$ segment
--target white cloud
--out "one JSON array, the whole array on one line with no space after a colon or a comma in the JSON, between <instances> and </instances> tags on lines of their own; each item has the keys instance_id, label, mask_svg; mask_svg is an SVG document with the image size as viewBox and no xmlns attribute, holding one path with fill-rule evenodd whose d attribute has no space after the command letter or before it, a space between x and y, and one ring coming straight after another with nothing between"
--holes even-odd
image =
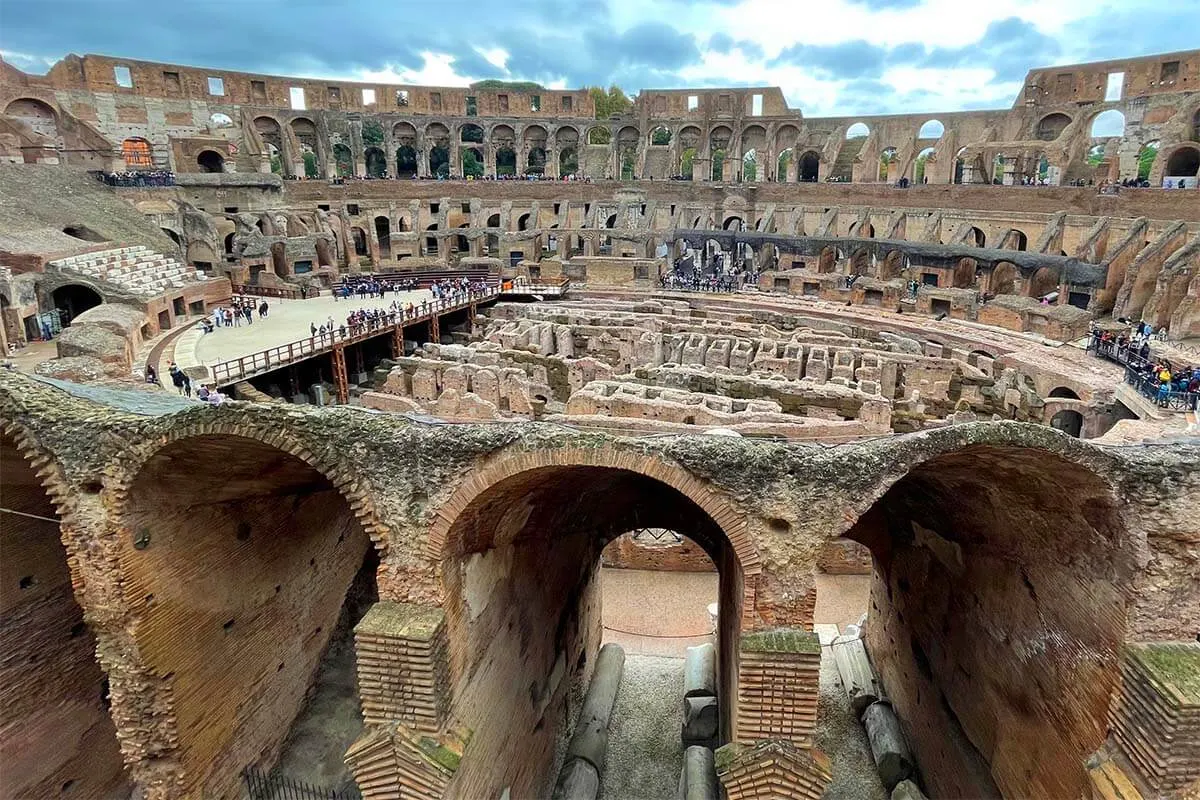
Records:
<instances>
[{"instance_id":1,"label":"white cloud","mask_svg":"<svg viewBox=\"0 0 1200 800\"><path fill-rule=\"evenodd\" d=\"M501 48L498 47L489 49L475 48L476 52L493 65L500 69L505 69L509 56L508 52Z\"/></svg>"},{"instance_id":2,"label":"white cloud","mask_svg":"<svg viewBox=\"0 0 1200 800\"><path fill-rule=\"evenodd\" d=\"M405 83L423 85L457 87L466 87L474 79L469 76L459 75L452 66L455 57L448 54L422 51L423 66L419 69L405 69L397 71L392 64L382 70L361 70L353 79L367 82L394 83Z\"/></svg>"}]
</instances>

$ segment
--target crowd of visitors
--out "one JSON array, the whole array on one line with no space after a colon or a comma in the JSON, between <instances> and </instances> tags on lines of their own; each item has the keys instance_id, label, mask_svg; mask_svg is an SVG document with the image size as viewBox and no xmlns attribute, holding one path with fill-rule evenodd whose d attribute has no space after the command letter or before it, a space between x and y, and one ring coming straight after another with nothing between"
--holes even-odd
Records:
<instances>
[{"instance_id":1,"label":"crowd of visitors","mask_svg":"<svg viewBox=\"0 0 1200 800\"><path fill-rule=\"evenodd\" d=\"M410 291L418 288L417 280L377 276L347 276L343 278L342 282L333 288L332 293L335 300L349 298L356 295L361 299L378 297L383 300L388 292Z\"/></svg>"},{"instance_id":2,"label":"crowd of visitors","mask_svg":"<svg viewBox=\"0 0 1200 800\"><path fill-rule=\"evenodd\" d=\"M267 318L269 313L269 307L265 298L256 302L255 298L245 297L234 297L229 306L214 308L209 316L201 320L201 326L204 334L212 333L216 328L225 327L240 327L244 323L252 326L256 310L259 319Z\"/></svg>"},{"instance_id":3,"label":"crowd of visitors","mask_svg":"<svg viewBox=\"0 0 1200 800\"><path fill-rule=\"evenodd\" d=\"M97 178L109 186L118 187L153 187L176 186L176 178L173 172L166 170L146 170L106 173L97 173Z\"/></svg>"},{"instance_id":4,"label":"crowd of visitors","mask_svg":"<svg viewBox=\"0 0 1200 800\"><path fill-rule=\"evenodd\" d=\"M1128 372L1127 381L1138 388L1146 396L1162 407L1175 404L1194 411L1200 401L1200 366L1176 364L1165 358L1154 355L1150 344L1152 340L1164 341L1166 337L1165 327L1155 331L1149 323L1139 322L1124 330L1104 330L1094 327L1091 333L1090 349L1125 366Z\"/></svg>"}]
</instances>

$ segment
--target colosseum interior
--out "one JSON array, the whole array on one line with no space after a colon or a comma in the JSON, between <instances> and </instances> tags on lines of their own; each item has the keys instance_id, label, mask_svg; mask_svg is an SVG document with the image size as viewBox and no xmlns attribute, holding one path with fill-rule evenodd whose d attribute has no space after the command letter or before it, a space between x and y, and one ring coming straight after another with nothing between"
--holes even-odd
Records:
<instances>
[{"instance_id":1,"label":"colosseum interior","mask_svg":"<svg viewBox=\"0 0 1200 800\"><path fill-rule=\"evenodd\" d=\"M361 84L240 73L93 55L67 56L39 76L0 61L0 376L0 797L103 799L711 798L1181 800L1200 797L1200 144L1200 51L1030 70L1010 109L938 114L808 118L776 88L642 90L628 113L600 120L587 90ZM1100 117L1123 132L1098 136ZM1128 341L1137 322L1154 335Z\"/></svg>"}]
</instances>

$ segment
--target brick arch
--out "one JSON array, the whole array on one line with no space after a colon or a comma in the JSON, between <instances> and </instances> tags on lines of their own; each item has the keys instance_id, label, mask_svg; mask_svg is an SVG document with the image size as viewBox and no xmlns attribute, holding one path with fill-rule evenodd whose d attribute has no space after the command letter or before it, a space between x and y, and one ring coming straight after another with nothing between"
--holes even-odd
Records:
<instances>
[{"instance_id":1,"label":"brick arch","mask_svg":"<svg viewBox=\"0 0 1200 800\"><path fill-rule=\"evenodd\" d=\"M267 430L223 420L183 425L158 438L135 447L128 464L116 475L111 491L119 517L126 517L128 506L130 489L149 461L165 447L194 438L208 436L228 436L251 440L273 447L300 460L326 478L348 503L354 516L371 540L382 562L388 551L388 530L381 521L370 489L357 477L356 470L349 464L339 459L316 454L299 439L277 429Z\"/></svg>"},{"instance_id":2,"label":"brick arch","mask_svg":"<svg viewBox=\"0 0 1200 800\"><path fill-rule=\"evenodd\" d=\"M569 448L560 450L542 450L503 455L474 470L463 480L456 491L437 509L426 540L425 554L433 563L446 559L450 532L461 513L476 499L498 484L523 472L550 467L596 467L623 470L656 480L675 489L702 509L724 533L744 575L751 576L761 574L761 559L745 518L729 501L692 474L657 457L625 451Z\"/></svg>"},{"instance_id":3,"label":"brick arch","mask_svg":"<svg viewBox=\"0 0 1200 800\"><path fill-rule=\"evenodd\" d=\"M74 518L73 506L70 499L73 492L57 459L40 441L32 431L14 420L0 420L0 432L12 439L18 451L38 477L44 490L55 508L60 520L60 528ZM73 561L68 548L69 564Z\"/></svg>"}]
</instances>

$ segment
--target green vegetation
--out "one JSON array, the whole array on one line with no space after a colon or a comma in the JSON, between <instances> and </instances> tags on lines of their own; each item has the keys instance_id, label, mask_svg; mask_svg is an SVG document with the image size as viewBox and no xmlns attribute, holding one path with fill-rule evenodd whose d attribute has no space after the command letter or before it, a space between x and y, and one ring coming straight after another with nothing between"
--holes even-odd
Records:
<instances>
[{"instance_id":1,"label":"green vegetation","mask_svg":"<svg viewBox=\"0 0 1200 800\"><path fill-rule=\"evenodd\" d=\"M362 128L362 138L365 145L379 145L383 143L384 139L384 132L382 126L378 120L370 119L363 123Z\"/></svg>"},{"instance_id":2,"label":"green vegetation","mask_svg":"<svg viewBox=\"0 0 1200 800\"><path fill-rule=\"evenodd\" d=\"M475 89L500 90L508 90L514 92L519 92L530 93L540 91L545 91L545 87L535 82L525 81L507 81L496 79L487 79L470 84L470 88Z\"/></svg>"},{"instance_id":3,"label":"green vegetation","mask_svg":"<svg viewBox=\"0 0 1200 800\"><path fill-rule=\"evenodd\" d=\"M462 161L463 177L481 178L484 173L484 166L476 156L475 151L469 148L463 148L462 153Z\"/></svg>"},{"instance_id":4,"label":"green vegetation","mask_svg":"<svg viewBox=\"0 0 1200 800\"><path fill-rule=\"evenodd\" d=\"M315 178L319 177L319 170L317 160L315 155L312 151L307 151L302 154L306 178Z\"/></svg>"},{"instance_id":5,"label":"green vegetation","mask_svg":"<svg viewBox=\"0 0 1200 800\"><path fill-rule=\"evenodd\" d=\"M652 134L652 145L669 145L671 141L671 133L666 127L659 127L654 130Z\"/></svg>"},{"instance_id":6,"label":"green vegetation","mask_svg":"<svg viewBox=\"0 0 1200 800\"><path fill-rule=\"evenodd\" d=\"M819 654L821 647L817 634L798 629L781 629L745 634L741 636L740 650L755 652L781 652Z\"/></svg>"},{"instance_id":7,"label":"green vegetation","mask_svg":"<svg viewBox=\"0 0 1200 800\"><path fill-rule=\"evenodd\" d=\"M1138 165L1138 178L1142 180L1148 179L1154 162L1158 154L1160 146L1158 142L1151 142L1144 146L1139 154Z\"/></svg>"},{"instance_id":8,"label":"green vegetation","mask_svg":"<svg viewBox=\"0 0 1200 800\"><path fill-rule=\"evenodd\" d=\"M793 155L791 149L787 149L779 156L777 164L777 180L784 181Z\"/></svg>"},{"instance_id":9,"label":"green vegetation","mask_svg":"<svg viewBox=\"0 0 1200 800\"><path fill-rule=\"evenodd\" d=\"M743 161L743 180L748 181L752 181L757 180L757 155L755 151L751 150L745 154Z\"/></svg>"},{"instance_id":10,"label":"green vegetation","mask_svg":"<svg viewBox=\"0 0 1200 800\"><path fill-rule=\"evenodd\" d=\"M723 165L725 158L725 153L724 149L718 149L713 152L712 159L711 180L718 181L723 179Z\"/></svg>"},{"instance_id":11,"label":"green vegetation","mask_svg":"<svg viewBox=\"0 0 1200 800\"><path fill-rule=\"evenodd\" d=\"M693 176L693 164L697 151L694 147L685 148L681 155L681 174L685 177L691 179Z\"/></svg>"}]
</instances>

